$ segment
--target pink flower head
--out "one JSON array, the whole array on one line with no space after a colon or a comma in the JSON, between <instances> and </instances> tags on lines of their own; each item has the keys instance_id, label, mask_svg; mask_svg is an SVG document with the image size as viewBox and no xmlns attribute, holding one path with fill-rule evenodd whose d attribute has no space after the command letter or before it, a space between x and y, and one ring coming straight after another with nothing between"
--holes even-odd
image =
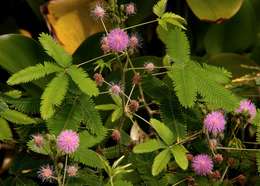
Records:
<instances>
[{"instance_id":1,"label":"pink flower head","mask_svg":"<svg viewBox=\"0 0 260 186\"><path fill-rule=\"evenodd\" d=\"M119 130L118 129L114 129L111 136L113 140L118 142L118 140L119 142L121 138L121 134Z\"/></svg>"},{"instance_id":2,"label":"pink flower head","mask_svg":"<svg viewBox=\"0 0 260 186\"><path fill-rule=\"evenodd\" d=\"M69 167L68 165L67 172L68 176L72 177L77 175L78 169L79 168L75 165L70 165Z\"/></svg>"},{"instance_id":3,"label":"pink flower head","mask_svg":"<svg viewBox=\"0 0 260 186\"><path fill-rule=\"evenodd\" d=\"M97 4L93 10L92 11L93 15L97 18L103 19L106 13L105 9L100 5Z\"/></svg>"},{"instance_id":4,"label":"pink flower head","mask_svg":"<svg viewBox=\"0 0 260 186\"><path fill-rule=\"evenodd\" d=\"M98 86L102 86L103 82L104 82L104 78L103 78L102 74L98 73L95 73L94 76L95 81Z\"/></svg>"},{"instance_id":5,"label":"pink flower head","mask_svg":"<svg viewBox=\"0 0 260 186\"><path fill-rule=\"evenodd\" d=\"M110 47L109 46L107 37L103 37L101 41L101 48L104 53L109 53L110 51Z\"/></svg>"},{"instance_id":6,"label":"pink flower head","mask_svg":"<svg viewBox=\"0 0 260 186\"><path fill-rule=\"evenodd\" d=\"M44 165L46 166L42 166L38 172L36 173L38 173L38 177L44 182L51 182L53 178L53 171L52 167L48 166L50 165Z\"/></svg>"},{"instance_id":7,"label":"pink flower head","mask_svg":"<svg viewBox=\"0 0 260 186\"><path fill-rule=\"evenodd\" d=\"M66 154L71 154L75 152L79 146L79 137L77 133L71 130L65 130L61 132L57 138L57 145L58 149L65 153Z\"/></svg>"},{"instance_id":8,"label":"pink flower head","mask_svg":"<svg viewBox=\"0 0 260 186\"><path fill-rule=\"evenodd\" d=\"M126 4L125 7L125 11L127 15L131 15L136 14L136 5L133 3L128 3L130 4Z\"/></svg>"},{"instance_id":9,"label":"pink flower head","mask_svg":"<svg viewBox=\"0 0 260 186\"><path fill-rule=\"evenodd\" d=\"M132 34L130 38L129 39L129 47L133 49L135 49L139 47L140 45L140 39L139 38L136 34Z\"/></svg>"},{"instance_id":10,"label":"pink flower head","mask_svg":"<svg viewBox=\"0 0 260 186\"><path fill-rule=\"evenodd\" d=\"M152 72L154 70L155 66L154 64L150 62L151 63L146 63L144 66L145 70L149 72Z\"/></svg>"},{"instance_id":11,"label":"pink flower head","mask_svg":"<svg viewBox=\"0 0 260 186\"><path fill-rule=\"evenodd\" d=\"M119 28L116 28L109 32L107 36L108 45L111 50L111 51L116 52L121 52L125 50L128 46L129 42L129 38L126 32Z\"/></svg>"},{"instance_id":12,"label":"pink flower head","mask_svg":"<svg viewBox=\"0 0 260 186\"><path fill-rule=\"evenodd\" d=\"M207 131L212 133L215 134L219 133L224 131L226 122L224 115L220 112L219 111L215 111L210 113L205 117L204 122L204 126Z\"/></svg>"},{"instance_id":13,"label":"pink flower head","mask_svg":"<svg viewBox=\"0 0 260 186\"><path fill-rule=\"evenodd\" d=\"M192 162L192 167L194 171L197 175L205 176L211 173L213 168L213 163L212 158L205 154L200 154L193 157Z\"/></svg>"},{"instance_id":14,"label":"pink flower head","mask_svg":"<svg viewBox=\"0 0 260 186\"><path fill-rule=\"evenodd\" d=\"M121 91L121 87L120 86L115 84L116 85L112 85L112 88L111 86L110 91L112 94L119 95L119 94Z\"/></svg>"},{"instance_id":15,"label":"pink flower head","mask_svg":"<svg viewBox=\"0 0 260 186\"><path fill-rule=\"evenodd\" d=\"M38 147L42 147L44 143L44 139L42 135L40 134L35 134L37 135L32 135L34 144Z\"/></svg>"},{"instance_id":16,"label":"pink flower head","mask_svg":"<svg viewBox=\"0 0 260 186\"><path fill-rule=\"evenodd\" d=\"M256 114L256 108L254 104L254 102L253 104L250 100L244 99L246 100L242 100L240 103L239 109L238 107L235 112L238 113L245 113L249 114L250 118L249 120L251 121L255 118Z\"/></svg>"}]
</instances>

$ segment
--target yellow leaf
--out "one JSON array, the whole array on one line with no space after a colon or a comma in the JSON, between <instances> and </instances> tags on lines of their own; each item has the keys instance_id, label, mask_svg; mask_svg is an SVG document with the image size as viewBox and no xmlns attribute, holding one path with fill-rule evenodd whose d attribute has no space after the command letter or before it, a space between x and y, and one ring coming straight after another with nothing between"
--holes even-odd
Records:
<instances>
[{"instance_id":1,"label":"yellow leaf","mask_svg":"<svg viewBox=\"0 0 260 186\"><path fill-rule=\"evenodd\" d=\"M76 50L85 39L91 35L104 30L100 22L94 18L91 14L91 10L97 2L93 0L70 0L68 1L52 1L47 4L47 8L48 12L45 16L49 28L54 34L59 42L64 46L65 50L71 54Z\"/></svg>"}]
</instances>

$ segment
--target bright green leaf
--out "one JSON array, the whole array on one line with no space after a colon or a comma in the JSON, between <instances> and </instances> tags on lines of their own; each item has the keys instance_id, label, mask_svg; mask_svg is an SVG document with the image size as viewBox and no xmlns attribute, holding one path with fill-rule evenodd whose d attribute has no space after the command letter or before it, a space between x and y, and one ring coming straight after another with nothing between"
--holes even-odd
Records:
<instances>
[{"instance_id":1,"label":"bright green leaf","mask_svg":"<svg viewBox=\"0 0 260 186\"><path fill-rule=\"evenodd\" d=\"M0 133L0 140L8 140L12 139L12 132L7 121L5 119L1 118L0 119L0 130L1 128Z\"/></svg>"},{"instance_id":2,"label":"bright green leaf","mask_svg":"<svg viewBox=\"0 0 260 186\"><path fill-rule=\"evenodd\" d=\"M36 121L28 116L20 112L13 110L8 109L8 110L5 111L0 114L2 117L9 121L13 123L20 124L31 124L36 123Z\"/></svg>"},{"instance_id":3,"label":"bright green leaf","mask_svg":"<svg viewBox=\"0 0 260 186\"><path fill-rule=\"evenodd\" d=\"M161 141L157 139L150 139L146 141L146 142L138 144L134 147L133 152L136 153L145 153L154 151L165 147Z\"/></svg>"},{"instance_id":4,"label":"bright green leaf","mask_svg":"<svg viewBox=\"0 0 260 186\"><path fill-rule=\"evenodd\" d=\"M95 106L95 109L105 111L111 110L115 110L118 106L114 104L102 104L104 105L99 105Z\"/></svg>"},{"instance_id":5,"label":"bright green leaf","mask_svg":"<svg viewBox=\"0 0 260 186\"><path fill-rule=\"evenodd\" d=\"M182 145L174 145L171 149L171 151L175 159L177 164L184 170L186 170L188 167L188 160L186 154L188 152L184 146Z\"/></svg>"},{"instance_id":6,"label":"bright green leaf","mask_svg":"<svg viewBox=\"0 0 260 186\"><path fill-rule=\"evenodd\" d=\"M159 174L162 170L166 168L167 165L171 158L171 153L169 149L166 149L164 150L157 155L154 160L152 167L152 175L155 176Z\"/></svg>"}]
</instances>

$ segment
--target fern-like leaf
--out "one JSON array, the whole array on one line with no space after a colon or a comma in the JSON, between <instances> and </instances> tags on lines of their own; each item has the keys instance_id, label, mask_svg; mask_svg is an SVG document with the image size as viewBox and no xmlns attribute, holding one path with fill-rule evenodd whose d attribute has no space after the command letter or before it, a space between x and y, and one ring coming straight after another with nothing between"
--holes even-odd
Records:
<instances>
[{"instance_id":1,"label":"fern-like leaf","mask_svg":"<svg viewBox=\"0 0 260 186\"><path fill-rule=\"evenodd\" d=\"M217 82L218 83L222 84L226 84L230 82L230 79L232 76L230 72L223 68L218 67L210 65L204 64L203 65L203 69L205 69L205 73L209 74L208 75L208 78L212 79L212 80Z\"/></svg>"},{"instance_id":2,"label":"fern-like leaf","mask_svg":"<svg viewBox=\"0 0 260 186\"><path fill-rule=\"evenodd\" d=\"M92 135L87 131L84 131L79 134L80 135L80 139L81 145L82 146L85 148L90 148L98 144L99 143L105 138L106 134L106 130L103 131L105 132L101 135L96 136Z\"/></svg>"},{"instance_id":3,"label":"fern-like leaf","mask_svg":"<svg viewBox=\"0 0 260 186\"><path fill-rule=\"evenodd\" d=\"M172 65L172 70L168 72L169 77L173 80L173 82L175 89L176 93L181 104L185 107L191 107L195 104L194 103L196 96L196 89L197 91L196 83L194 77L193 71L194 65L190 63L176 63Z\"/></svg>"},{"instance_id":4,"label":"fern-like leaf","mask_svg":"<svg viewBox=\"0 0 260 186\"><path fill-rule=\"evenodd\" d=\"M89 78L87 73L81 68L79 68L75 65L72 65L67 71L69 75L70 75L72 79L78 86L81 91L86 94L90 96L97 96L99 92L98 88L97 87L95 82Z\"/></svg>"},{"instance_id":5,"label":"fern-like leaf","mask_svg":"<svg viewBox=\"0 0 260 186\"><path fill-rule=\"evenodd\" d=\"M48 119L52 117L55 112L55 106L59 106L62 102L65 97L68 87L69 82L68 77L66 74L62 73L60 73L48 84L46 89L44 91L41 98L42 99L41 104L40 110L42 118L44 119Z\"/></svg>"},{"instance_id":6,"label":"fern-like leaf","mask_svg":"<svg viewBox=\"0 0 260 186\"><path fill-rule=\"evenodd\" d=\"M5 101L9 104L10 104L10 108L12 108L18 111L25 113L31 113L33 114L38 113L40 112L39 107L40 109L40 99L38 98L25 98L15 99L7 97L5 97Z\"/></svg>"},{"instance_id":7,"label":"fern-like leaf","mask_svg":"<svg viewBox=\"0 0 260 186\"><path fill-rule=\"evenodd\" d=\"M158 1L158 3L154 5L153 9L153 13L157 15L158 17L162 17L166 9L167 4L167 0L162 0Z\"/></svg>"},{"instance_id":8,"label":"fern-like leaf","mask_svg":"<svg viewBox=\"0 0 260 186\"><path fill-rule=\"evenodd\" d=\"M80 100L79 105L80 108L84 117L84 121L86 124L87 128L89 128L92 133L98 135L103 134L104 132L104 130L99 112L95 109L95 105L91 98L83 94L82 95L79 99Z\"/></svg>"},{"instance_id":9,"label":"fern-like leaf","mask_svg":"<svg viewBox=\"0 0 260 186\"><path fill-rule=\"evenodd\" d=\"M20 112L13 110L8 109L5 111L0 113L1 117L2 117L11 122L17 124L31 124L36 123L36 121L30 117Z\"/></svg>"},{"instance_id":10,"label":"fern-like leaf","mask_svg":"<svg viewBox=\"0 0 260 186\"><path fill-rule=\"evenodd\" d=\"M14 74L8 79L7 83L10 85L14 85L22 83L25 83L42 78L47 75L52 73L61 71L63 69L58 66L50 62L46 62L43 64L36 64L38 65L28 67Z\"/></svg>"},{"instance_id":11,"label":"fern-like leaf","mask_svg":"<svg viewBox=\"0 0 260 186\"><path fill-rule=\"evenodd\" d=\"M83 119L80 108L78 106L78 102L76 101L75 100L74 104L69 104L65 106L50 119L47 122L47 126L50 131L54 134L57 135L63 130L67 129L71 129L75 131L77 131L78 127L79 127L80 123Z\"/></svg>"},{"instance_id":12,"label":"fern-like leaf","mask_svg":"<svg viewBox=\"0 0 260 186\"><path fill-rule=\"evenodd\" d=\"M43 47L46 51L59 65L63 67L67 67L71 65L72 63L72 59L71 55L70 55L56 42L53 39L50 35L43 33L41 34L40 35L39 40Z\"/></svg>"},{"instance_id":13,"label":"fern-like leaf","mask_svg":"<svg viewBox=\"0 0 260 186\"><path fill-rule=\"evenodd\" d=\"M158 34L160 39L161 39L166 46L166 50L167 54L171 57L174 62L179 63L184 63L190 60L190 48L188 39L184 32L182 31L178 28L172 28L167 31L160 26L158 26L157 31Z\"/></svg>"}]
</instances>

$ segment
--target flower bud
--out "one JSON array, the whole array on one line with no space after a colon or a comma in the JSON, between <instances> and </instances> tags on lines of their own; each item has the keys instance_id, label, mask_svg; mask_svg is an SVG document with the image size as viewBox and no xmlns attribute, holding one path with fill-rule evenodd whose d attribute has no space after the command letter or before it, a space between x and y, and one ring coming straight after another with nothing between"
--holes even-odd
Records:
<instances>
[{"instance_id":1,"label":"flower bud","mask_svg":"<svg viewBox=\"0 0 260 186\"><path fill-rule=\"evenodd\" d=\"M222 154L217 154L214 156L214 160L215 162L220 164L221 162L222 164L223 158Z\"/></svg>"},{"instance_id":2,"label":"flower bud","mask_svg":"<svg viewBox=\"0 0 260 186\"><path fill-rule=\"evenodd\" d=\"M111 136L114 141L119 142L121 138L121 134L119 130L115 129L114 129Z\"/></svg>"},{"instance_id":3,"label":"flower bud","mask_svg":"<svg viewBox=\"0 0 260 186\"><path fill-rule=\"evenodd\" d=\"M135 85L141 84L140 83L142 79L141 75L139 74L141 73L135 73L132 79L132 83Z\"/></svg>"},{"instance_id":4,"label":"flower bud","mask_svg":"<svg viewBox=\"0 0 260 186\"><path fill-rule=\"evenodd\" d=\"M103 82L104 82L104 78L103 78L102 74L98 73L95 73L94 76L95 81L98 86L102 86Z\"/></svg>"}]
</instances>

